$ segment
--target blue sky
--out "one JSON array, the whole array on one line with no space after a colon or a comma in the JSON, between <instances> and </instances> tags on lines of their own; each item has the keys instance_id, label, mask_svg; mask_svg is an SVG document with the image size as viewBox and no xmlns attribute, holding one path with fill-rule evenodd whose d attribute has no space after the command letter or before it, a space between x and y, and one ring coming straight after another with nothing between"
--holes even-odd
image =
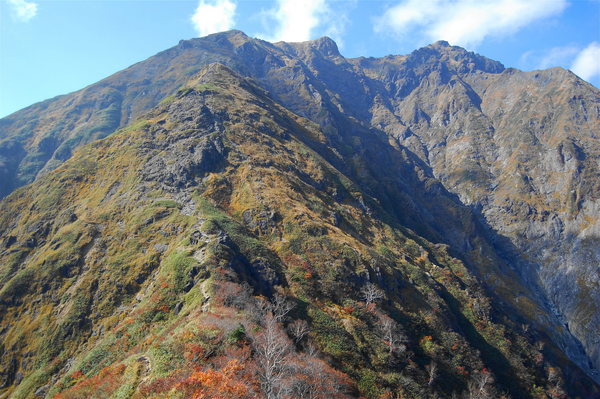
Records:
<instances>
[{"instance_id":1,"label":"blue sky","mask_svg":"<svg viewBox=\"0 0 600 399\"><path fill-rule=\"evenodd\" d=\"M186 39L233 28L242 30L249 35L267 40L303 41L327 35L337 41L343 55L347 57L405 54L429 43L442 39L523 70L561 66L572 70L596 86L600 87L600 0L594 0L260 0L0 0L0 118L35 102L80 89L128 66L176 44L181 39Z\"/></svg>"}]
</instances>

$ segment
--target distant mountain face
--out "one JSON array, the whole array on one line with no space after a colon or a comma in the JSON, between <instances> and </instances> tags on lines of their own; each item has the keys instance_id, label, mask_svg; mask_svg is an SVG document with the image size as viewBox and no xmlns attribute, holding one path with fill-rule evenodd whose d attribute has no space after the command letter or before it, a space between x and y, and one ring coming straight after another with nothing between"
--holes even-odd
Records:
<instances>
[{"instance_id":1,"label":"distant mountain face","mask_svg":"<svg viewBox=\"0 0 600 399\"><path fill-rule=\"evenodd\" d=\"M221 305L213 288L246 282L256 295L272 296L278 288L301 305L296 317L312 324L311 341L358 385L346 391L374 397L388 389L411 397L469 391L469 380L494 375L488 394L509 390L514 397L539 397L535 390L566 389L571 397L590 395L598 388L579 374L572 361L592 377L600 364L600 292L599 171L600 92L568 71L557 69L524 73L441 41L405 56L345 59L328 37L305 43L267 43L233 31L187 41L80 91L33 105L0 121L0 195L5 196L23 184L38 180L3 200L0 210L0 289L1 385L16 398L59 394L83 395L73 373L94 377L101 367L124 363L134 397L143 393L145 384L168 375L167 368L183 368L187 352L169 347L170 361L158 356L164 345L177 345L172 335L196 334L191 321L208 317L207 307ZM393 319L408 352L384 359L377 353L375 317ZM387 301L360 314L362 292L370 281L385 293ZM426 377L433 361L443 372L438 380ZM109 347L125 335L131 340L121 352ZM351 348L356 356L329 345L332 338ZM79 150L75 149L128 126L115 135ZM466 348L462 360L456 360L457 347ZM231 317L232 323L249 323L241 316ZM140 371L146 360L156 369Z\"/></svg>"}]
</instances>

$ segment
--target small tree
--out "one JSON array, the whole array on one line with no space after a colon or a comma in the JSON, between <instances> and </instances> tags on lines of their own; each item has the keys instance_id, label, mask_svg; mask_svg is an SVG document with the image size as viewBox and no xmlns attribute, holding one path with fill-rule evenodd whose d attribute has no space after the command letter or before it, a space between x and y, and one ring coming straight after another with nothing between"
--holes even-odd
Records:
<instances>
[{"instance_id":1,"label":"small tree","mask_svg":"<svg viewBox=\"0 0 600 399\"><path fill-rule=\"evenodd\" d=\"M490 316L489 318L490 313L491 305L490 307L489 299L485 297L481 292L477 292L475 299L473 301L472 306L474 314L480 319L486 321L490 321Z\"/></svg>"},{"instance_id":2,"label":"small tree","mask_svg":"<svg viewBox=\"0 0 600 399\"><path fill-rule=\"evenodd\" d=\"M484 369L480 372L475 374L474 378L477 385L478 391L483 392L487 390L488 385L492 383L493 381L493 377L490 372L486 369Z\"/></svg>"},{"instance_id":3,"label":"small tree","mask_svg":"<svg viewBox=\"0 0 600 399\"><path fill-rule=\"evenodd\" d=\"M426 368L427 370L429 379L428 380L428 386L432 385L434 381L437 376L437 365L435 362L431 362Z\"/></svg>"},{"instance_id":4,"label":"small tree","mask_svg":"<svg viewBox=\"0 0 600 399\"><path fill-rule=\"evenodd\" d=\"M360 292L367 306L380 300L384 298L384 292L380 289L374 284L370 282L363 286Z\"/></svg>"},{"instance_id":5,"label":"small tree","mask_svg":"<svg viewBox=\"0 0 600 399\"><path fill-rule=\"evenodd\" d=\"M290 333L293 338L295 343L297 344L302 341L303 338L308 334L310 330L308 324L305 320L296 320L291 323L288 327Z\"/></svg>"},{"instance_id":6,"label":"small tree","mask_svg":"<svg viewBox=\"0 0 600 399\"><path fill-rule=\"evenodd\" d=\"M468 384L469 399L487 399L492 397L490 391L491 385L494 379L491 373L486 369L481 370L481 371L474 374L472 380Z\"/></svg>"},{"instance_id":7,"label":"small tree","mask_svg":"<svg viewBox=\"0 0 600 399\"><path fill-rule=\"evenodd\" d=\"M405 346L402 343L404 337L399 328L397 323L391 318L385 315L381 315L379 327L380 335L384 343L384 344L388 346L388 351L390 356L395 352L405 350Z\"/></svg>"},{"instance_id":8,"label":"small tree","mask_svg":"<svg viewBox=\"0 0 600 399\"><path fill-rule=\"evenodd\" d=\"M294 308L294 304L285 298L282 294L276 293L271 301L264 297L256 297L249 301L245 309L250 319L255 323L261 325L263 324L267 314L271 314L275 321L279 323L283 322L290 311Z\"/></svg>"},{"instance_id":9,"label":"small tree","mask_svg":"<svg viewBox=\"0 0 600 399\"><path fill-rule=\"evenodd\" d=\"M267 312L264 321L264 328L253 338L253 345L255 350L259 376L261 381L261 388L267 399L281 399L283 384L289 361L288 356L290 354L292 346L287 336L279 326L275 317L271 312Z\"/></svg>"},{"instance_id":10,"label":"small tree","mask_svg":"<svg viewBox=\"0 0 600 399\"><path fill-rule=\"evenodd\" d=\"M332 368L323 361L317 358L304 355L297 359L290 364L290 376L287 382L283 399L339 399L350 398L346 393L351 384L351 381L348 376Z\"/></svg>"},{"instance_id":11,"label":"small tree","mask_svg":"<svg viewBox=\"0 0 600 399\"><path fill-rule=\"evenodd\" d=\"M316 357L319 355L319 351L317 347L311 342L308 342L308 343L305 348L304 352L306 355L307 356L312 357Z\"/></svg>"},{"instance_id":12,"label":"small tree","mask_svg":"<svg viewBox=\"0 0 600 399\"><path fill-rule=\"evenodd\" d=\"M294 304L292 303L283 296L278 293L276 293L273 298L273 300L271 304L270 309L276 321L280 323L284 321L288 313L294 308Z\"/></svg>"}]
</instances>

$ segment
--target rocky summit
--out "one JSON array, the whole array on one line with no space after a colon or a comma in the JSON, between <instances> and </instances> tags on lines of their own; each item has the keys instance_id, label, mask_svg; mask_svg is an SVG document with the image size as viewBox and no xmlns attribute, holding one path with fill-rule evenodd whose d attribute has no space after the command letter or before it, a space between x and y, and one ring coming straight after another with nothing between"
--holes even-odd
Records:
<instances>
[{"instance_id":1,"label":"rocky summit","mask_svg":"<svg viewBox=\"0 0 600 399\"><path fill-rule=\"evenodd\" d=\"M0 398L583 398L600 395L600 91L561 67L526 73L441 41L403 56L346 59L329 37L301 43L270 43L231 31L186 41L77 92L47 100L0 119L0 329Z\"/></svg>"}]
</instances>

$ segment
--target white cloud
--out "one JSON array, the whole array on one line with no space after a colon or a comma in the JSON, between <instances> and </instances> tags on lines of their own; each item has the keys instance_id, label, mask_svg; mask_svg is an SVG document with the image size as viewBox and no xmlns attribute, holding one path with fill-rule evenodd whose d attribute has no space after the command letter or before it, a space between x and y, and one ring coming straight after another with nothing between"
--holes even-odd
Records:
<instances>
[{"instance_id":1,"label":"white cloud","mask_svg":"<svg viewBox=\"0 0 600 399\"><path fill-rule=\"evenodd\" d=\"M235 21L236 4L230 0L200 0L200 1L191 19L192 22L199 36L205 36L209 34L223 31L231 29L234 25Z\"/></svg>"},{"instance_id":2,"label":"white cloud","mask_svg":"<svg viewBox=\"0 0 600 399\"><path fill-rule=\"evenodd\" d=\"M331 6L332 0L276 0L275 7L263 12L264 25L271 27L275 21L274 27L267 33L261 33L257 36L269 41L281 41L296 42L314 39L316 34L324 34L332 37L341 45L343 33L348 22L347 12L357 4L355 0L342 2L343 6L334 10Z\"/></svg>"},{"instance_id":3,"label":"white cloud","mask_svg":"<svg viewBox=\"0 0 600 399\"><path fill-rule=\"evenodd\" d=\"M578 54L570 69L576 74L589 82L593 77L600 76L600 43L596 42L592 42Z\"/></svg>"},{"instance_id":4,"label":"white cloud","mask_svg":"<svg viewBox=\"0 0 600 399\"><path fill-rule=\"evenodd\" d=\"M499 37L511 34L537 20L560 14L568 4L566 0L407 0L403 0L387 10L381 17L376 19L375 32L386 32L390 31L401 37L418 35L421 40L435 41L443 39L458 45L474 47L487 37Z\"/></svg>"},{"instance_id":5,"label":"white cloud","mask_svg":"<svg viewBox=\"0 0 600 399\"><path fill-rule=\"evenodd\" d=\"M320 24L322 18L328 9L326 0L308 0L304 1L290 0L276 0L277 4L275 8L266 11L267 18L275 20L277 25L274 32L263 36L268 40L273 41L280 41L280 40L293 42L310 40L314 29Z\"/></svg>"},{"instance_id":6,"label":"white cloud","mask_svg":"<svg viewBox=\"0 0 600 399\"><path fill-rule=\"evenodd\" d=\"M32 2L28 2L25 0L8 0L8 2L11 6L15 16L20 20L26 22L33 18L37 13L38 8L38 4Z\"/></svg>"}]
</instances>

